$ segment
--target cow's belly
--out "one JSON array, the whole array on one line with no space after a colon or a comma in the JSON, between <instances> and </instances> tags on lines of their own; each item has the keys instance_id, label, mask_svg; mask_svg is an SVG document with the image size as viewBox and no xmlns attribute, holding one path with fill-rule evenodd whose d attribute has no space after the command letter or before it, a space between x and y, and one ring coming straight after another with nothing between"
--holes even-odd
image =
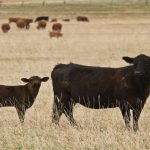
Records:
<instances>
[{"instance_id":1,"label":"cow's belly","mask_svg":"<svg viewBox=\"0 0 150 150\"><path fill-rule=\"evenodd\" d=\"M77 96L73 97L73 98L75 102L80 104L86 107L95 109L108 108L112 108L117 107L119 106L119 102L117 100L113 100L112 98L107 97L103 98L99 96Z\"/></svg>"},{"instance_id":2,"label":"cow's belly","mask_svg":"<svg viewBox=\"0 0 150 150\"><path fill-rule=\"evenodd\" d=\"M15 104L15 99L14 98L6 97L1 97L0 100L0 107L5 107L14 106Z\"/></svg>"}]
</instances>

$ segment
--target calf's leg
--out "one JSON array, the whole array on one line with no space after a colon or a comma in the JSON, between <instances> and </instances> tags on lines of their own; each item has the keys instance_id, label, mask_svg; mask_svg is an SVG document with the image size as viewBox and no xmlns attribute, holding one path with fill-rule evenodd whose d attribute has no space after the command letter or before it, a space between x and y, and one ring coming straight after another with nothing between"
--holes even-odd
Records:
<instances>
[{"instance_id":1,"label":"calf's leg","mask_svg":"<svg viewBox=\"0 0 150 150\"><path fill-rule=\"evenodd\" d=\"M16 107L16 108L20 122L23 123L25 118L25 110L26 112L25 108L21 107Z\"/></svg>"}]
</instances>

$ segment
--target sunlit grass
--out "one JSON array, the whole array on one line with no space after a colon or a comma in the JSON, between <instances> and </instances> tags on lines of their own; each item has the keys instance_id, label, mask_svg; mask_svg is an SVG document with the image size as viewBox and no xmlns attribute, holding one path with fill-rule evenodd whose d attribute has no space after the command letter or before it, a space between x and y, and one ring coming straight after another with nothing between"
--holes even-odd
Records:
<instances>
[{"instance_id":1,"label":"sunlit grass","mask_svg":"<svg viewBox=\"0 0 150 150\"><path fill-rule=\"evenodd\" d=\"M46 30L36 30L36 23L33 23L29 31L17 29L15 25L11 23L11 31L7 34L3 34L0 30L0 71L0 84L11 85L23 84L20 79L23 77L29 77L33 75L46 76L50 76L52 68L58 63L68 63L72 62L87 65L101 66L114 67L118 67L128 65L122 60L122 56L135 56L141 53L150 55L150 26L150 20L145 17L121 17L117 18L108 16L109 17L93 17L89 15L90 23L77 23L75 19L75 15L70 15L71 19L71 22L65 23L60 20L65 16L56 15L63 26L62 31L64 35L62 38L56 39L54 38L50 39L48 33L51 28L51 23L48 23ZM59 149L104 149L108 150L113 149L150 149L150 135L149 131L150 127L150 101L148 100L142 112L140 120L139 119L140 131L136 132L126 130L119 108L112 109L98 110L89 109L77 104L74 109L74 116L77 122L82 127L76 128L71 127L64 115L62 117L60 121L60 126L51 125L51 118L53 99L53 94L51 80L47 83L43 83L38 96L32 108L28 109L26 114L25 123L21 125L18 118L17 113L14 108L0 108L0 149L36 149ZM0 23L6 22L9 16L9 12L1 22ZM37 16L33 13L29 12L25 15L31 13L33 18ZM4 17L1 13L0 18Z\"/></svg>"}]
</instances>

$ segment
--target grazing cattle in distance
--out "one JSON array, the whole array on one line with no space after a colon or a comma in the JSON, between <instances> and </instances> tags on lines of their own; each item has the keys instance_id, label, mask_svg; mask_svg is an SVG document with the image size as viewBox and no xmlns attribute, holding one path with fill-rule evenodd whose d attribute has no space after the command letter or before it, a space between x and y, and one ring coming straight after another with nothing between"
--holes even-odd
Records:
<instances>
[{"instance_id":1,"label":"grazing cattle in distance","mask_svg":"<svg viewBox=\"0 0 150 150\"><path fill-rule=\"evenodd\" d=\"M21 124L22 123L24 122L25 114L26 110L32 106L38 94L41 84L41 82L45 82L50 78L48 77L41 78L37 76L33 76L29 79L25 78L20 79L27 84L23 85L13 86L0 85L0 107L15 107L17 111Z\"/></svg>"},{"instance_id":2,"label":"grazing cattle in distance","mask_svg":"<svg viewBox=\"0 0 150 150\"><path fill-rule=\"evenodd\" d=\"M10 29L10 27L9 23L5 23L1 25L1 30L2 28L3 33L7 33Z\"/></svg>"},{"instance_id":3,"label":"grazing cattle in distance","mask_svg":"<svg viewBox=\"0 0 150 150\"><path fill-rule=\"evenodd\" d=\"M69 22L71 20L69 18L66 18L62 19L62 21Z\"/></svg>"},{"instance_id":4,"label":"grazing cattle in distance","mask_svg":"<svg viewBox=\"0 0 150 150\"><path fill-rule=\"evenodd\" d=\"M77 21L82 22L89 22L89 21L88 17L84 16L77 16L77 19L76 17Z\"/></svg>"},{"instance_id":5,"label":"grazing cattle in distance","mask_svg":"<svg viewBox=\"0 0 150 150\"><path fill-rule=\"evenodd\" d=\"M37 29L45 29L47 24L47 21L43 20L42 20L38 22Z\"/></svg>"},{"instance_id":6,"label":"grazing cattle in distance","mask_svg":"<svg viewBox=\"0 0 150 150\"><path fill-rule=\"evenodd\" d=\"M49 31L49 34L50 38L54 37L58 38L63 36L63 34L57 31Z\"/></svg>"},{"instance_id":7,"label":"grazing cattle in distance","mask_svg":"<svg viewBox=\"0 0 150 150\"><path fill-rule=\"evenodd\" d=\"M16 24L18 28L22 29L25 28L25 24L26 25L24 20L22 19L18 19L20 20L17 20Z\"/></svg>"},{"instance_id":8,"label":"grazing cattle in distance","mask_svg":"<svg viewBox=\"0 0 150 150\"><path fill-rule=\"evenodd\" d=\"M52 26L52 30L55 31L59 31L59 33L62 29L62 24L60 23L54 23Z\"/></svg>"},{"instance_id":9,"label":"grazing cattle in distance","mask_svg":"<svg viewBox=\"0 0 150 150\"><path fill-rule=\"evenodd\" d=\"M86 107L95 109L106 108L112 108L119 107L125 122L126 127L130 129L130 109L133 113L133 127L134 131L138 131L138 122L140 115L150 91L150 57L142 54L133 58L127 57L123 57L123 61L124 60L131 65L119 68L94 67L90 66L86 66L75 64L60 64L56 65L51 74L53 86L54 96L53 113L53 117L52 122L53 122L58 124L62 113L64 113L72 125L76 125L73 115L73 106L78 103Z\"/></svg>"},{"instance_id":10,"label":"grazing cattle in distance","mask_svg":"<svg viewBox=\"0 0 150 150\"><path fill-rule=\"evenodd\" d=\"M15 23L20 19L22 18L19 17L10 17L9 19L9 23L15 22L13 23Z\"/></svg>"},{"instance_id":11,"label":"grazing cattle in distance","mask_svg":"<svg viewBox=\"0 0 150 150\"><path fill-rule=\"evenodd\" d=\"M11 17L9 18L9 23L14 22L14 23L17 23L19 21L20 22L20 20L23 20L26 28L26 29L29 29L30 28L30 23L32 23L33 22L33 19L29 19L29 18L20 18L20 17L16 17L16 18ZM23 23L19 23L19 24L23 24ZM24 28L24 27L21 27L21 28ZM22 21L21 22L22 22ZM20 26L20 25L19 26ZM23 26L23 25L22 25ZM20 27L19 28L20 28Z\"/></svg>"},{"instance_id":12,"label":"grazing cattle in distance","mask_svg":"<svg viewBox=\"0 0 150 150\"><path fill-rule=\"evenodd\" d=\"M36 22L43 20L48 21L49 21L49 17L47 16L40 16L36 18L35 21Z\"/></svg>"},{"instance_id":13,"label":"grazing cattle in distance","mask_svg":"<svg viewBox=\"0 0 150 150\"><path fill-rule=\"evenodd\" d=\"M57 22L57 18L52 18L50 22Z\"/></svg>"},{"instance_id":14,"label":"grazing cattle in distance","mask_svg":"<svg viewBox=\"0 0 150 150\"><path fill-rule=\"evenodd\" d=\"M34 22L33 21L33 19L25 18L21 18L24 20L26 29L29 29L30 27L30 23Z\"/></svg>"}]
</instances>

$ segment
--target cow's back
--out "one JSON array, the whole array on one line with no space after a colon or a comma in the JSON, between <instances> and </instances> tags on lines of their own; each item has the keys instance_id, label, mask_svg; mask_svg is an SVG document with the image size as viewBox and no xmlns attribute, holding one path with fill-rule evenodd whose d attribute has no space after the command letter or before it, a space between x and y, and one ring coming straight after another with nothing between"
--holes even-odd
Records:
<instances>
[{"instance_id":1,"label":"cow's back","mask_svg":"<svg viewBox=\"0 0 150 150\"><path fill-rule=\"evenodd\" d=\"M11 106L15 104L17 102L18 104L18 99L20 104L23 100L23 95L25 95L25 91L24 86L10 86L0 85L0 105L7 106Z\"/></svg>"},{"instance_id":2,"label":"cow's back","mask_svg":"<svg viewBox=\"0 0 150 150\"><path fill-rule=\"evenodd\" d=\"M81 91L85 91L88 95L93 90L98 92L100 89L101 84L102 85L104 86L106 83L110 85L112 80L112 76L115 74L116 70L111 68L105 68L88 66L84 66L70 63L71 64L62 64L56 65L52 72L52 78L54 89L55 87L62 88L63 91L67 86L68 91L69 89L71 93L72 92L76 92L78 94L80 94ZM102 91L104 87L102 87L101 89ZM90 87L92 86L93 88Z\"/></svg>"},{"instance_id":3,"label":"cow's back","mask_svg":"<svg viewBox=\"0 0 150 150\"><path fill-rule=\"evenodd\" d=\"M3 95L17 95L15 94L20 93L21 90L22 92L23 86L12 86L0 85L0 96Z\"/></svg>"}]
</instances>

